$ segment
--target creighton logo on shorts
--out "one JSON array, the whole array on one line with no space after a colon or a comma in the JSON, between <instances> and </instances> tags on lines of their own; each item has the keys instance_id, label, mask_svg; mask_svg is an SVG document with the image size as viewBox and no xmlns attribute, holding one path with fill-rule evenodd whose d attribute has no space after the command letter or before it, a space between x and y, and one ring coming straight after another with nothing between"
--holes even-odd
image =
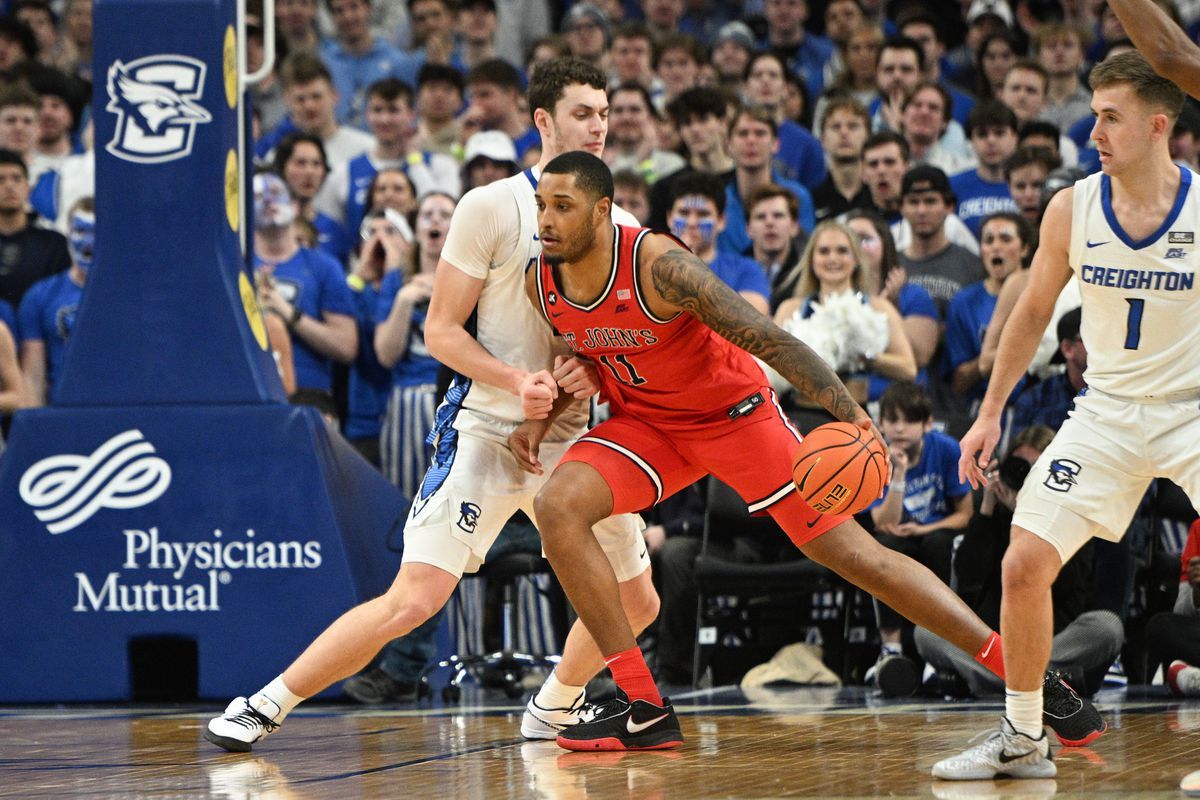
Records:
<instances>
[{"instance_id":1,"label":"creighton logo on shorts","mask_svg":"<svg viewBox=\"0 0 1200 800\"><path fill-rule=\"evenodd\" d=\"M460 515L456 526L468 533L473 533L477 525L481 512L481 508L476 504L468 502L462 502L460 505Z\"/></svg>"},{"instance_id":2,"label":"creighton logo on shorts","mask_svg":"<svg viewBox=\"0 0 1200 800\"><path fill-rule=\"evenodd\" d=\"M1072 487L1078 483L1076 476L1081 472L1081 465L1071 459L1054 459L1049 466L1049 473L1044 483L1046 487L1059 492L1069 492Z\"/></svg>"},{"instance_id":3,"label":"creighton logo on shorts","mask_svg":"<svg viewBox=\"0 0 1200 800\"><path fill-rule=\"evenodd\" d=\"M126 64L117 59L109 68L107 74L107 88L110 100L104 109L117 115L115 134L106 147L107 151L118 158L137 163L160 163L186 157L191 153L197 124L211 122L211 114L197 102L201 99L206 71L205 63L187 56L170 54L142 57Z\"/></svg>"}]
</instances>

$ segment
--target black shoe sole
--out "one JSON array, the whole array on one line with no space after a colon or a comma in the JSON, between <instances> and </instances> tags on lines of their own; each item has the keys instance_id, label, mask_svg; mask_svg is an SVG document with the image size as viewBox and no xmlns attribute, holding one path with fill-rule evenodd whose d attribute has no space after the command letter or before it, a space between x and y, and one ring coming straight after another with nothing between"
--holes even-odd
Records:
<instances>
[{"instance_id":1,"label":"black shoe sole","mask_svg":"<svg viewBox=\"0 0 1200 800\"><path fill-rule=\"evenodd\" d=\"M894 698L911 697L918 688L920 676L916 664L904 656L892 656L881 661L877 668L875 679L878 686L885 697Z\"/></svg>"},{"instance_id":2,"label":"black shoe sole","mask_svg":"<svg viewBox=\"0 0 1200 800\"><path fill-rule=\"evenodd\" d=\"M220 736L215 734L209 729L206 726L202 734L204 739L230 752L251 752L251 745L247 743L233 738Z\"/></svg>"}]
</instances>

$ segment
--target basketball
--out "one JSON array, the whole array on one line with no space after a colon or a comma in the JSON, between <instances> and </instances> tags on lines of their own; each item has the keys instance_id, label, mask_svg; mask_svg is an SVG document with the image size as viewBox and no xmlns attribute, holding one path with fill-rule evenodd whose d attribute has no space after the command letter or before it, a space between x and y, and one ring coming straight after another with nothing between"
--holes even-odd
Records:
<instances>
[{"instance_id":1,"label":"basketball","mask_svg":"<svg viewBox=\"0 0 1200 800\"><path fill-rule=\"evenodd\" d=\"M865 509L878 498L888 474L887 456L882 442L871 432L851 423L835 422L819 426L805 436L794 461L793 478L803 499L818 513L829 515L852 515Z\"/></svg>"}]
</instances>

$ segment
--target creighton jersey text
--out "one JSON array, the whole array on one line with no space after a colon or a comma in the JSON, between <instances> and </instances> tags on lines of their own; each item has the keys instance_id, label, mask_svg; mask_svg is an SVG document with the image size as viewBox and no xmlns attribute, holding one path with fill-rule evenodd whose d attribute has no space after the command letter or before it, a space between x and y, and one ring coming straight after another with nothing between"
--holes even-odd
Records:
<instances>
[{"instance_id":1,"label":"creighton jersey text","mask_svg":"<svg viewBox=\"0 0 1200 800\"><path fill-rule=\"evenodd\" d=\"M1200 321L1200 298L1195 277L1200 267L1200 254L1195 243L1200 221L1200 192L1196 183L1198 175L1181 167L1181 182L1174 205L1160 228L1145 238L1136 242L1121 227L1112 208L1112 186L1109 177L1099 173L1075 183L1069 265L1079 280L1083 306L1081 333L1088 350L1087 385L1101 392L1130 399L1159 398L1200 390L1200 349L1185 331L1194 330Z\"/></svg>"}]
</instances>

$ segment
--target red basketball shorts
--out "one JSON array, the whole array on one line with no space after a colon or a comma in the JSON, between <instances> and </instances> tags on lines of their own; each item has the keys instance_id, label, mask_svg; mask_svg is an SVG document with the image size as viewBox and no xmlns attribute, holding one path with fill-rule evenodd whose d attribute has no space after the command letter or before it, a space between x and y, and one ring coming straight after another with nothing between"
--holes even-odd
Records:
<instances>
[{"instance_id":1,"label":"red basketball shorts","mask_svg":"<svg viewBox=\"0 0 1200 800\"><path fill-rule=\"evenodd\" d=\"M798 548L847 520L846 516L823 516L812 510L799 496L792 478L793 459L802 437L788 421L772 392L768 401L744 417L681 430L665 430L651 421L618 414L589 431L567 450L560 463L579 461L594 467L606 481L614 498L613 514L645 510L709 474L732 487L746 501L752 514L770 514Z\"/></svg>"}]
</instances>

